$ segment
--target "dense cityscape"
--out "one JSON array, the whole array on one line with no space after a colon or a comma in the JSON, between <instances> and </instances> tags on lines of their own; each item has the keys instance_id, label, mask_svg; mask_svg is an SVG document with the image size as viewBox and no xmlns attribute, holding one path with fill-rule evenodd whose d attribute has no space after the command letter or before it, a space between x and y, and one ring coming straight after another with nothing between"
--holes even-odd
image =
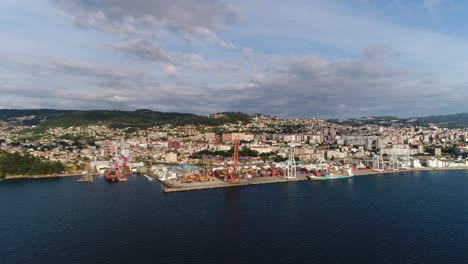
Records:
<instances>
[{"instance_id":1,"label":"dense cityscape","mask_svg":"<svg viewBox=\"0 0 468 264\"><path fill-rule=\"evenodd\" d=\"M351 166L356 170L391 170L417 168L434 168L463 167L468 165L466 158L468 150L468 129L458 128L445 128L434 125L418 126L412 124L413 119L404 123L397 120L390 120L381 124L352 125L342 125L338 122L333 123L314 118L286 119L258 114L251 116L246 120L215 126L186 124L182 125L165 124L142 129L133 127L115 128L105 125L92 125L46 128L40 133L33 131L38 127L21 125L17 123L33 119L35 116L24 116L12 118L2 121L0 133L1 150L41 158L45 161L62 163L67 173L79 174L92 164L96 173L100 172L98 166L109 169L112 165L112 149L116 142L123 144L129 149L129 165L133 172L151 173L163 180L172 179L179 180L186 175L196 173L203 169L223 168L232 163L235 141L239 140L239 166L245 169L258 169L274 167L285 167L291 147L294 147L294 157L298 166L317 169L335 167ZM231 113L210 114L209 119L226 118ZM364 118L362 120L368 121L374 118Z\"/></svg>"}]
</instances>

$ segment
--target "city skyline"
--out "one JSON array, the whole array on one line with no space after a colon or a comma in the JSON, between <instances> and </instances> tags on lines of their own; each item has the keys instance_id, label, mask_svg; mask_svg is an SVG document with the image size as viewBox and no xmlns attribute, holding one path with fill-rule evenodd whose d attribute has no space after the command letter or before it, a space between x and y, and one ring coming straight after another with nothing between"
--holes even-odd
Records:
<instances>
[{"instance_id":1,"label":"city skyline","mask_svg":"<svg viewBox=\"0 0 468 264\"><path fill-rule=\"evenodd\" d=\"M400 117L409 117L468 112L465 102L468 98L465 88L468 78L464 76L468 44L467 33L461 26L467 19L463 17L468 5L453 1L430 0L407 3L403 1L296 1L285 3L265 1L148 1L130 2L121 0L113 1L59 0L19 1L7 0L1 2L0 35L0 75L3 81L0 85L2 108L108 109L131 110L146 108L158 111L186 112L204 115L217 112L235 111L293 117L341 118L390 115Z\"/></svg>"}]
</instances>

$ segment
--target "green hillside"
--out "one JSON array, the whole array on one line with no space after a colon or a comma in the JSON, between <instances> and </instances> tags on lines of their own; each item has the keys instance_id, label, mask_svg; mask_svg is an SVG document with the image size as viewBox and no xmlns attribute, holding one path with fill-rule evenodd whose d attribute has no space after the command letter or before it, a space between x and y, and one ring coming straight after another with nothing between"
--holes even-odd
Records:
<instances>
[{"instance_id":1,"label":"green hillside","mask_svg":"<svg viewBox=\"0 0 468 264\"><path fill-rule=\"evenodd\" d=\"M57 127L76 126L92 124L104 124L113 127L135 127L144 128L159 125L169 124L174 125L220 125L228 123L245 122L249 120L249 116L241 113L223 113L223 116L219 118L213 118L186 113L166 112L160 112L144 109L133 111L105 110L92 110L88 111L70 110L34 109L28 110L4 109L0 111L0 120L7 120L11 121L17 118L26 116L35 117L24 120L16 120L19 124L26 125L38 125L42 127Z\"/></svg>"},{"instance_id":2,"label":"green hillside","mask_svg":"<svg viewBox=\"0 0 468 264\"><path fill-rule=\"evenodd\" d=\"M22 155L18 153L9 153L5 151L0 151L0 179L4 178L8 175L40 175L49 174L60 173L64 170L64 166L59 162L51 162L38 157L35 157L29 154Z\"/></svg>"}]
</instances>

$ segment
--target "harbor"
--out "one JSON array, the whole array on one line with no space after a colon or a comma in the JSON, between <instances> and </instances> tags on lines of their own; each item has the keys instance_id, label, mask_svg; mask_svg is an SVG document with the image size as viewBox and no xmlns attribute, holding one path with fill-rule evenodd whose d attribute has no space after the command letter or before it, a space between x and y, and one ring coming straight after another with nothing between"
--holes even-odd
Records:
<instances>
[{"instance_id":1,"label":"harbor","mask_svg":"<svg viewBox=\"0 0 468 264\"><path fill-rule=\"evenodd\" d=\"M308 174L300 174L295 178L289 179L282 177L273 177L259 178L243 179L237 184L232 184L218 180L211 182L198 182L187 184L182 184L176 181L166 180L162 180L154 176L157 179L165 186L163 192L166 193L197 191L222 188L235 188L267 184L286 184L291 182L308 181L310 180ZM375 171L369 169L356 171L353 175L355 177L370 176L374 176L388 174L399 174L413 172L443 171L451 171L468 170L468 167L452 167L450 168L413 168L401 170ZM331 179L325 181L337 181L335 180L345 181L349 179L343 178L345 179Z\"/></svg>"},{"instance_id":2,"label":"harbor","mask_svg":"<svg viewBox=\"0 0 468 264\"><path fill-rule=\"evenodd\" d=\"M3 234L10 247L4 247L0 257L1 263L30 263L33 258L35 263L96 263L121 262L154 263L154 245L158 245L158 259L177 259L182 263L191 258L201 264L208 259L222 263L227 257L213 249L202 253L199 248L209 248L221 238L226 238L220 249L225 251L237 247L248 254L241 262L247 258L256 260L248 263L276 263L275 259L281 258L286 245L289 251L298 250L302 257L295 254L284 262L301 263L311 255L307 253L310 248L326 249L327 255L320 254L314 257L325 263L341 263L341 255L358 263L369 256L355 253L365 247L377 260L390 244L394 246L402 245L419 258L427 257L427 248L436 248L455 255L462 263L467 254L456 233L463 235L462 229L468 218L463 204L453 202L466 200L466 185L467 173L463 171L435 171L400 174L378 174L365 177L356 176L351 180L339 180L331 182L311 182L301 181L263 185L254 185L196 191L165 193L159 181L150 182L141 174L128 176L128 181L124 183L109 183L102 176L95 176L92 184L75 182L79 176L48 180L35 180L5 181L0 184L0 194L6 203L6 210L2 210ZM44 247L35 247L31 234L40 235L44 242ZM377 240L373 234L363 236L361 227L379 234L385 240ZM398 263L406 254L391 253L393 257L389 263ZM336 245L347 245L346 250L336 254ZM305 242L290 246L290 239ZM63 243L64 234L72 238L68 243ZM398 221L409 217L412 221ZM353 238L342 242L342 237ZM414 229L419 233L418 237L413 234ZM181 239L189 242L181 244ZM62 254L56 254L58 248ZM248 250L257 247L255 251ZM446 219L447 223L439 220Z\"/></svg>"},{"instance_id":3,"label":"harbor","mask_svg":"<svg viewBox=\"0 0 468 264\"><path fill-rule=\"evenodd\" d=\"M286 159L281 162L248 162L244 157L240 157L240 139L235 138L232 156L227 158L216 157L212 158L202 157L200 165L189 164L157 164L149 166L142 162L131 162L130 150L124 141L115 141L109 146L110 160L92 161L87 163L81 177L75 181L86 183L93 183L96 177L101 177L110 183L127 182L127 175L136 174L142 175L150 182L157 180L164 185L163 192L170 193L225 188L235 188L258 185L287 183L302 181L346 181L356 176L377 175L421 171L448 170L468 170L467 162L461 159L450 161L431 158L421 160L415 157L404 156L400 157L394 155L387 157L376 155L370 160L360 159L335 161L319 159L314 163L304 163L297 160L295 156L299 144L289 144L286 154ZM37 178L47 178L67 176L78 176L74 174L52 174L54 175L16 176L9 176L4 179Z\"/></svg>"},{"instance_id":4,"label":"harbor","mask_svg":"<svg viewBox=\"0 0 468 264\"><path fill-rule=\"evenodd\" d=\"M184 185L175 185L170 182L165 181L161 181L166 187L164 190L165 193L177 192L192 191L211 189L222 188L230 188L250 186L255 185L284 183L302 181L306 181L308 180L306 176L300 176L293 179L288 179L281 177L260 178L254 179L246 179L242 180L237 184L231 184L224 182L220 181L207 183L197 183L189 185L190 186Z\"/></svg>"},{"instance_id":5,"label":"harbor","mask_svg":"<svg viewBox=\"0 0 468 264\"><path fill-rule=\"evenodd\" d=\"M434 160L427 161L423 163L432 167L423 167L418 159L410 159L406 157L399 159L393 156L386 160L377 155L365 165L363 160L355 162L350 161L338 163L322 160L318 160L315 164L298 162L295 157L297 144L289 144L288 159L283 162L252 165L240 164L239 159L239 139L234 140L233 154L228 163L217 166L206 166L205 162L203 167L186 164L173 166L155 165L150 168L152 175L166 186L163 192L167 193L221 188L240 187L264 184L275 184L309 180L314 181L333 181L340 180L344 181L356 176L375 175L389 173L398 173L416 171L467 169L466 163L451 163ZM436 165L445 165L445 167L436 167Z\"/></svg>"}]
</instances>

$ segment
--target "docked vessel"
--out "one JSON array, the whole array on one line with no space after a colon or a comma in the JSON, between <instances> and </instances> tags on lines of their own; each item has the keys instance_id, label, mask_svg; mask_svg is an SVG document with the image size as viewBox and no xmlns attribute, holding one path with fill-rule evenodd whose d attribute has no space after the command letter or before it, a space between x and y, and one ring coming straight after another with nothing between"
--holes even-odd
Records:
<instances>
[{"instance_id":1,"label":"docked vessel","mask_svg":"<svg viewBox=\"0 0 468 264\"><path fill-rule=\"evenodd\" d=\"M110 146L109 149L112 159L111 163L113 164L113 168L104 172L104 177L107 181L112 182L123 181L127 181L126 173L130 171L128 164L129 151L126 144L122 140L122 143L120 144L115 143ZM121 154L120 154L118 150L121 150Z\"/></svg>"},{"instance_id":2,"label":"docked vessel","mask_svg":"<svg viewBox=\"0 0 468 264\"><path fill-rule=\"evenodd\" d=\"M347 173L339 174L332 174L334 173L328 174L324 174L318 173L312 174L308 176L309 180L314 181L330 180L341 179L346 179L351 178L354 176L351 168L348 168L346 172Z\"/></svg>"},{"instance_id":3,"label":"docked vessel","mask_svg":"<svg viewBox=\"0 0 468 264\"><path fill-rule=\"evenodd\" d=\"M112 182L116 182L118 177L117 178L117 173L116 175L115 170L110 170L112 171L106 170L104 173L104 177L107 181Z\"/></svg>"},{"instance_id":4,"label":"docked vessel","mask_svg":"<svg viewBox=\"0 0 468 264\"><path fill-rule=\"evenodd\" d=\"M104 173L104 177L107 181L112 182L123 181L127 181L127 179L124 173L121 172L116 170L106 170Z\"/></svg>"}]
</instances>

